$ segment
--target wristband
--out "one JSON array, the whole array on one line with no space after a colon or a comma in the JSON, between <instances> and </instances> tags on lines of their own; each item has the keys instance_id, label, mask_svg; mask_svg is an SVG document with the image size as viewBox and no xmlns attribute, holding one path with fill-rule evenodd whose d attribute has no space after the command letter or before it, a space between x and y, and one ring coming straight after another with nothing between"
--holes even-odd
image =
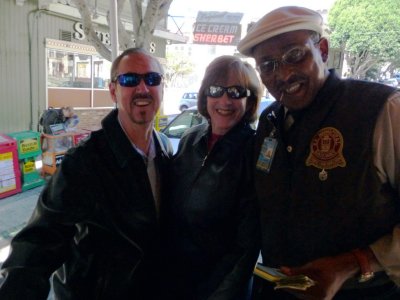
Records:
<instances>
[{"instance_id":1,"label":"wristband","mask_svg":"<svg viewBox=\"0 0 400 300\"><path fill-rule=\"evenodd\" d=\"M357 248L357 249L352 250L351 253L353 254L357 261L360 268L360 272L361 274L358 281L361 283L366 282L370 280L374 277L374 273L371 268L368 257L365 252L366 251Z\"/></svg>"}]
</instances>

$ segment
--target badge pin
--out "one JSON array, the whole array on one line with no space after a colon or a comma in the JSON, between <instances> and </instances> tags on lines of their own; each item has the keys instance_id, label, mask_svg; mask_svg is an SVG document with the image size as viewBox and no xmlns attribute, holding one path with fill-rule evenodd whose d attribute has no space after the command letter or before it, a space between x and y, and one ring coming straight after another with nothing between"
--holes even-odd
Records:
<instances>
[{"instance_id":1,"label":"badge pin","mask_svg":"<svg viewBox=\"0 0 400 300\"><path fill-rule=\"evenodd\" d=\"M339 167L345 168L347 164L346 160L343 154L344 140L343 136L339 130L333 127L324 127L317 132L313 137L310 144L310 153L305 162L306 166L313 166L321 170L318 175L320 181L326 181L328 178L328 174L326 170L330 170Z\"/></svg>"},{"instance_id":2,"label":"badge pin","mask_svg":"<svg viewBox=\"0 0 400 300\"><path fill-rule=\"evenodd\" d=\"M328 177L328 173L324 170L326 169L322 169L322 170L323 171L319 172L319 179L322 181L326 181Z\"/></svg>"},{"instance_id":3,"label":"badge pin","mask_svg":"<svg viewBox=\"0 0 400 300\"><path fill-rule=\"evenodd\" d=\"M306 161L306 166L313 166L323 170L328 169L332 169L338 167L346 167L346 161L343 155L343 150L344 140L342 135L336 128L330 127L325 127L318 131L314 136L310 144L310 153Z\"/></svg>"}]
</instances>

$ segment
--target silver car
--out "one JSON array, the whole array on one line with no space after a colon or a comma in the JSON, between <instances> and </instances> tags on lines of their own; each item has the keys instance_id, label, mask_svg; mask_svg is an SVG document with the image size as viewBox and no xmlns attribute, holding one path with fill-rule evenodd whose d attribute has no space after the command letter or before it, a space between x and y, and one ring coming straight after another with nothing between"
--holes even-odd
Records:
<instances>
[{"instance_id":1,"label":"silver car","mask_svg":"<svg viewBox=\"0 0 400 300\"><path fill-rule=\"evenodd\" d=\"M179 102L179 110L182 111L183 111L189 108L197 105L197 97L198 93L196 92L185 92Z\"/></svg>"}]
</instances>

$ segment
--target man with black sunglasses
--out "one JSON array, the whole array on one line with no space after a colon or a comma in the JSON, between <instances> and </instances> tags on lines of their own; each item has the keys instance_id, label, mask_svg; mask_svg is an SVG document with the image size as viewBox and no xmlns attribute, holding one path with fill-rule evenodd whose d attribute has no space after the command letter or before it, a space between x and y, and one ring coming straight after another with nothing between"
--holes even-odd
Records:
<instances>
[{"instance_id":1,"label":"man with black sunglasses","mask_svg":"<svg viewBox=\"0 0 400 300\"><path fill-rule=\"evenodd\" d=\"M312 286L302 290L294 288L274 289L274 284L256 277L253 299L400 299L400 122L400 93L393 88L374 83L354 80L342 80L326 66L328 55L328 40L323 37L322 18L317 12L301 7L282 7L272 11L257 21L237 47L240 53L254 58L261 78L270 93L278 100L262 113L257 130L255 149L255 180L261 215L262 231L262 250L263 266L277 268L286 276L303 275L309 277Z\"/></svg>"},{"instance_id":2,"label":"man with black sunglasses","mask_svg":"<svg viewBox=\"0 0 400 300\"><path fill-rule=\"evenodd\" d=\"M163 299L157 279L161 247L159 234L160 200L165 188L165 178L172 148L165 136L153 130L153 122L163 97L162 68L157 59L142 49L128 49L118 56L112 65L111 72L110 94L117 107L102 120L102 129L92 132L89 139L67 153L60 166L42 192L33 214L27 225L11 242L11 254L1 267L5 279L0 289L0 299L30 299L47 299L50 288L49 277L53 274L53 287L57 299Z\"/></svg>"}]
</instances>

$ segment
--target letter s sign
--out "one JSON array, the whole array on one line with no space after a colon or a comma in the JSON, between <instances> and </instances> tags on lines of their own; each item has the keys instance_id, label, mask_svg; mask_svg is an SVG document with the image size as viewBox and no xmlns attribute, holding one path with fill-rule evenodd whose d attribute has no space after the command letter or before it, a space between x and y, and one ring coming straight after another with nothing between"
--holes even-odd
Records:
<instances>
[{"instance_id":1,"label":"letter s sign","mask_svg":"<svg viewBox=\"0 0 400 300\"><path fill-rule=\"evenodd\" d=\"M79 22L76 22L73 27L75 31L73 34L73 37L78 40L84 40L85 36L83 28L83 24Z\"/></svg>"}]
</instances>

